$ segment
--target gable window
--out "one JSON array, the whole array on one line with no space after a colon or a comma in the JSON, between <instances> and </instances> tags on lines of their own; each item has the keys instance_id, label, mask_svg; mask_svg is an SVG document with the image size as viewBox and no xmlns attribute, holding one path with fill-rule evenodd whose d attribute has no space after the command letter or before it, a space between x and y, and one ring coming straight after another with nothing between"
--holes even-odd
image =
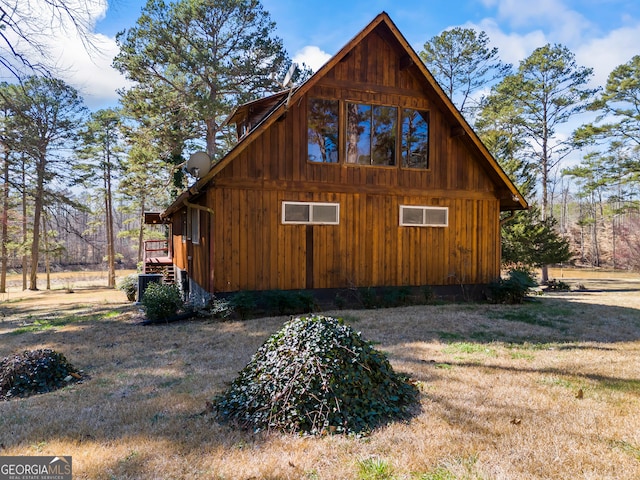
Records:
<instances>
[{"instance_id":1,"label":"gable window","mask_svg":"<svg viewBox=\"0 0 640 480\"><path fill-rule=\"evenodd\" d=\"M401 131L401 146L402 166L406 168L419 168L424 169L428 168L429 132L429 125L428 112L405 108L402 110Z\"/></svg>"},{"instance_id":2,"label":"gable window","mask_svg":"<svg viewBox=\"0 0 640 480\"><path fill-rule=\"evenodd\" d=\"M448 207L414 206L400 205L400 226L419 226L442 227L448 226Z\"/></svg>"},{"instance_id":3,"label":"gable window","mask_svg":"<svg viewBox=\"0 0 640 480\"><path fill-rule=\"evenodd\" d=\"M339 203L302 202L282 202L282 224L339 224Z\"/></svg>"},{"instance_id":4,"label":"gable window","mask_svg":"<svg viewBox=\"0 0 640 480\"><path fill-rule=\"evenodd\" d=\"M325 99L311 98L308 103L308 159L313 162L332 163L338 163L338 143L339 121L339 101Z\"/></svg>"},{"instance_id":5,"label":"gable window","mask_svg":"<svg viewBox=\"0 0 640 480\"><path fill-rule=\"evenodd\" d=\"M346 162L351 164L370 165L396 165L396 143L397 107L362 104L346 102L347 115L346 124Z\"/></svg>"}]
</instances>

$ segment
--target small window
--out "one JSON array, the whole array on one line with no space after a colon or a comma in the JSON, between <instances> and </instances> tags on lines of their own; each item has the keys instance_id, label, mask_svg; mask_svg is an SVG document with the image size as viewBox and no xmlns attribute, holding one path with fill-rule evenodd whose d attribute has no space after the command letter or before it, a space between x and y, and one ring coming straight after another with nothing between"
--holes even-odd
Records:
<instances>
[{"instance_id":1,"label":"small window","mask_svg":"<svg viewBox=\"0 0 640 480\"><path fill-rule=\"evenodd\" d=\"M332 163L338 163L339 100L334 100L311 98L308 104L308 160L313 162Z\"/></svg>"},{"instance_id":2,"label":"small window","mask_svg":"<svg viewBox=\"0 0 640 480\"><path fill-rule=\"evenodd\" d=\"M448 207L408 206L400 205L400 225L405 226L420 226L443 227L448 226Z\"/></svg>"},{"instance_id":3,"label":"small window","mask_svg":"<svg viewBox=\"0 0 640 480\"><path fill-rule=\"evenodd\" d=\"M200 209L191 209L191 242L194 244L200 244Z\"/></svg>"},{"instance_id":4,"label":"small window","mask_svg":"<svg viewBox=\"0 0 640 480\"><path fill-rule=\"evenodd\" d=\"M339 224L339 204L335 203L296 202L283 202L282 215L282 223L287 224Z\"/></svg>"}]
</instances>

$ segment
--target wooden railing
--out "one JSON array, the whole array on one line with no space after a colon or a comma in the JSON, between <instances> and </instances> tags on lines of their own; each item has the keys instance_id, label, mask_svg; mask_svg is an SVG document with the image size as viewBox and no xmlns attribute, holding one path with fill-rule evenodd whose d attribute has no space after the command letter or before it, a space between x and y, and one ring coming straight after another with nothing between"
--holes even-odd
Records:
<instances>
[{"instance_id":1,"label":"wooden railing","mask_svg":"<svg viewBox=\"0 0 640 480\"><path fill-rule=\"evenodd\" d=\"M169 257L168 242L165 240L148 240L144 242L143 266L143 273L165 273L169 270L173 271L171 258Z\"/></svg>"},{"instance_id":2,"label":"wooden railing","mask_svg":"<svg viewBox=\"0 0 640 480\"><path fill-rule=\"evenodd\" d=\"M144 260L161 257L168 257L168 242L165 240L148 240L144 242Z\"/></svg>"}]
</instances>

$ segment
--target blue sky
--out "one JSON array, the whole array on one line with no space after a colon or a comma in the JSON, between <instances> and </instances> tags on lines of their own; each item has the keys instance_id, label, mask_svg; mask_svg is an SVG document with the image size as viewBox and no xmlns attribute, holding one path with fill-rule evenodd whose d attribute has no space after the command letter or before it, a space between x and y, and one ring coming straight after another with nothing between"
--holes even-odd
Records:
<instances>
[{"instance_id":1,"label":"blue sky","mask_svg":"<svg viewBox=\"0 0 640 480\"><path fill-rule=\"evenodd\" d=\"M640 0L456 0L286 0L261 0L276 24L276 34L281 37L290 56L317 68L362 29L381 11L386 11L415 49L419 51L428 39L453 26L472 27L486 32L494 46L498 47L502 60L516 65L536 48L547 43L562 43L574 52L579 65L593 67L595 75L594 83L603 86L610 71L640 53ZM91 0L95 38L103 53L89 58L77 38L55 31L51 36L53 53L64 70L61 75L66 81L80 90L90 108L100 108L114 104L117 100L116 89L126 85L125 80L109 66L116 51L115 34L134 25L146 1L139 0Z\"/></svg>"}]
</instances>

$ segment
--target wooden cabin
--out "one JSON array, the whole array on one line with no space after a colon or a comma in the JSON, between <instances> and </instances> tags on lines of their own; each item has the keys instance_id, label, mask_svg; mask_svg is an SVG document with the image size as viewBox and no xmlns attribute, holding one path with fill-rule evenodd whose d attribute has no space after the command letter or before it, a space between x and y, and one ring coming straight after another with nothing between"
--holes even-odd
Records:
<instances>
[{"instance_id":1,"label":"wooden cabin","mask_svg":"<svg viewBox=\"0 0 640 480\"><path fill-rule=\"evenodd\" d=\"M239 140L233 149L161 214L171 226L171 258L177 269L188 276L191 295L200 296L219 292L395 286L432 286L488 284L500 275L500 212L527 209L527 203L449 99L386 13L382 13L301 86L239 107L227 121L237 126Z\"/></svg>"}]
</instances>

